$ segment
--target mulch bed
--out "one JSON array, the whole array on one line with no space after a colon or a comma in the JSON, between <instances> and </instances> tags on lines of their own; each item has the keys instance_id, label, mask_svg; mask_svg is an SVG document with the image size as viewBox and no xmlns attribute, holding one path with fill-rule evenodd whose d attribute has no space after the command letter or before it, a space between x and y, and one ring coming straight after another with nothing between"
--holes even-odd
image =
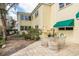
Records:
<instances>
[{"instance_id":1,"label":"mulch bed","mask_svg":"<svg viewBox=\"0 0 79 59\"><path fill-rule=\"evenodd\" d=\"M30 44L31 44L36 41L32 40L9 40L7 41L6 42L6 47L4 48L0 48L0 55L3 56L8 56L14 53L19 50L23 49L24 48Z\"/></svg>"}]
</instances>

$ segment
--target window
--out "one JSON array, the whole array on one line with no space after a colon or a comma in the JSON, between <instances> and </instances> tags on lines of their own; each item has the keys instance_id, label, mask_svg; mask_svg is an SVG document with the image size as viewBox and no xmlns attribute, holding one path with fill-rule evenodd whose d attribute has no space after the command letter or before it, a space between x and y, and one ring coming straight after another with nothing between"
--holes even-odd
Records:
<instances>
[{"instance_id":1,"label":"window","mask_svg":"<svg viewBox=\"0 0 79 59\"><path fill-rule=\"evenodd\" d=\"M38 25L35 25L35 28L39 28Z\"/></svg>"},{"instance_id":2,"label":"window","mask_svg":"<svg viewBox=\"0 0 79 59\"><path fill-rule=\"evenodd\" d=\"M64 3L59 3L59 8L63 8L64 7Z\"/></svg>"},{"instance_id":3,"label":"window","mask_svg":"<svg viewBox=\"0 0 79 59\"><path fill-rule=\"evenodd\" d=\"M27 30L29 30L31 27L32 26L27 26Z\"/></svg>"},{"instance_id":4,"label":"window","mask_svg":"<svg viewBox=\"0 0 79 59\"><path fill-rule=\"evenodd\" d=\"M29 20L29 16L24 16L25 20Z\"/></svg>"},{"instance_id":5,"label":"window","mask_svg":"<svg viewBox=\"0 0 79 59\"><path fill-rule=\"evenodd\" d=\"M65 28L59 28L59 30L65 30Z\"/></svg>"},{"instance_id":6,"label":"window","mask_svg":"<svg viewBox=\"0 0 79 59\"><path fill-rule=\"evenodd\" d=\"M35 16L36 18L38 15L38 11L36 11Z\"/></svg>"},{"instance_id":7,"label":"window","mask_svg":"<svg viewBox=\"0 0 79 59\"><path fill-rule=\"evenodd\" d=\"M64 28L59 28L59 30L73 30L73 27L62 27Z\"/></svg>"},{"instance_id":8,"label":"window","mask_svg":"<svg viewBox=\"0 0 79 59\"><path fill-rule=\"evenodd\" d=\"M29 20L31 21L31 16L29 16Z\"/></svg>"},{"instance_id":9,"label":"window","mask_svg":"<svg viewBox=\"0 0 79 59\"><path fill-rule=\"evenodd\" d=\"M72 4L70 3L66 3L66 6Z\"/></svg>"},{"instance_id":10,"label":"window","mask_svg":"<svg viewBox=\"0 0 79 59\"><path fill-rule=\"evenodd\" d=\"M29 27L25 26L25 30L29 29L27 28Z\"/></svg>"},{"instance_id":11,"label":"window","mask_svg":"<svg viewBox=\"0 0 79 59\"><path fill-rule=\"evenodd\" d=\"M24 20L24 16L22 15L20 15L20 19L23 20Z\"/></svg>"},{"instance_id":12,"label":"window","mask_svg":"<svg viewBox=\"0 0 79 59\"><path fill-rule=\"evenodd\" d=\"M20 30L24 30L24 26L20 26Z\"/></svg>"},{"instance_id":13,"label":"window","mask_svg":"<svg viewBox=\"0 0 79 59\"><path fill-rule=\"evenodd\" d=\"M22 20L29 20L29 16L21 15L20 18Z\"/></svg>"},{"instance_id":14,"label":"window","mask_svg":"<svg viewBox=\"0 0 79 59\"><path fill-rule=\"evenodd\" d=\"M59 3L59 9L61 9L65 7L66 7L72 3Z\"/></svg>"},{"instance_id":15,"label":"window","mask_svg":"<svg viewBox=\"0 0 79 59\"><path fill-rule=\"evenodd\" d=\"M73 27L66 27L66 30L73 30Z\"/></svg>"}]
</instances>

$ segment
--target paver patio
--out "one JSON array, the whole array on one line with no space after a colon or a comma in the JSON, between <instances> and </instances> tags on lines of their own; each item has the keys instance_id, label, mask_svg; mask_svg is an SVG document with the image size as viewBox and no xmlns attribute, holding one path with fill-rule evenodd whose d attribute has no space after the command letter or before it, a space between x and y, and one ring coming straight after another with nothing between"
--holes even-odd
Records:
<instances>
[{"instance_id":1,"label":"paver patio","mask_svg":"<svg viewBox=\"0 0 79 59\"><path fill-rule=\"evenodd\" d=\"M42 40L38 41L28 46L21 50L20 50L10 56L75 56L79 55L79 44L77 44L71 43L67 45L62 49L59 51L54 51L47 47L41 46L41 41Z\"/></svg>"}]
</instances>

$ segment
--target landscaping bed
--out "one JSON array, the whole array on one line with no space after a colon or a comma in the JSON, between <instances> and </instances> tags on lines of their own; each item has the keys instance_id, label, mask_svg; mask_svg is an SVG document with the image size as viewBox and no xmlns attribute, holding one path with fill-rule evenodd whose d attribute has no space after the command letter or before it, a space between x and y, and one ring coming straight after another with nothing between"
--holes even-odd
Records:
<instances>
[{"instance_id":1,"label":"landscaping bed","mask_svg":"<svg viewBox=\"0 0 79 59\"><path fill-rule=\"evenodd\" d=\"M0 40L1 45L0 50L0 55L5 56L6 56L10 55L23 48L36 41L40 40L40 36L42 33L43 32L39 29L38 28L39 27L34 28L29 28L27 31L27 33L23 32L22 33L21 35L18 31L16 34L10 35L6 37L8 39L4 41L6 42L4 42L2 37L0 38L1 42Z\"/></svg>"},{"instance_id":2,"label":"landscaping bed","mask_svg":"<svg viewBox=\"0 0 79 59\"><path fill-rule=\"evenodd\" d=\"M31 43L35 42L35 40L10 40L6 41L6 47L4 48L0 48L0 55L3 56L8 56L12 54L21 49L22 49L30 44L33 44Z\"/></svg>"}]
</instances>

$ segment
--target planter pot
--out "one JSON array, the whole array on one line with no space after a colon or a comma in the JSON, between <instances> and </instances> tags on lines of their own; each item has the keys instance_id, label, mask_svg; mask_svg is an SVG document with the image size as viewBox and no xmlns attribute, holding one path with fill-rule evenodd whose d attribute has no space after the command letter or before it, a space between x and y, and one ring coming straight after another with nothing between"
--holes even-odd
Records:
<instances>
[{"instance_id":1,"label":"planter pot","mask_svg":"<svg viewBox=\"0 0 79 59\"><path fill-rule=\"evenodd\" d=\"M54 50L58 50L59 49L58 44L56 41L50 41L49 44L49 49Z\"/></svg>"},{"instance_id":2,"label":"planter pot","mask_svg":"<svg viewBox=\"0 0 79 59\"><path fill-rule=\"evenodd\" d=\"M50 49L54 50L58 50L57 51L62 48L64 48L65 42L62 40L56 40L54 41L50 41L48 44Z\"/></svg>"},{"instance_id":3,"label":"planter pot","mask_svg":"<svg viewBox=\"0 0 79 59\"><path fill-rule=\"evenodd\" d=\"M64 47L65 45L65 41L63 40L58 40L59 45L59 49L65 48Z\"/></svg>"}]
</instances>

